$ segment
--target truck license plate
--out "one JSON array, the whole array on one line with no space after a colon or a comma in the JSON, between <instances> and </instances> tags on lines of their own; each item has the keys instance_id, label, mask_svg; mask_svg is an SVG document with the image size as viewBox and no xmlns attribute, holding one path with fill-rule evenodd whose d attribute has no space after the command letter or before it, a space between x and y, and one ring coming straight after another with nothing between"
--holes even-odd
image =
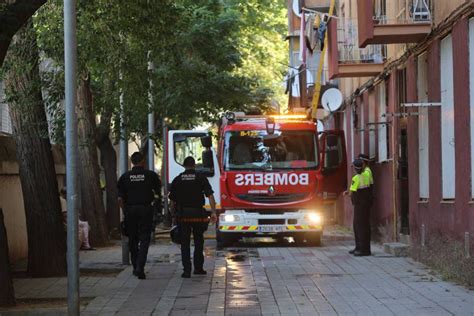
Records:
<instances>
[{"instance_id":1,"label":"truck license plate","mask_svg":"<svg viewBox=\"0 0 474 316\"><path fill-rule=\"evenodd\" d=\"M284 231L284 227L282 226L277 226L270 225L266 226L260 226L258 227L258 231L261 233L269 233L278 232L282 232Z\"/></svg>"}]
</instances>

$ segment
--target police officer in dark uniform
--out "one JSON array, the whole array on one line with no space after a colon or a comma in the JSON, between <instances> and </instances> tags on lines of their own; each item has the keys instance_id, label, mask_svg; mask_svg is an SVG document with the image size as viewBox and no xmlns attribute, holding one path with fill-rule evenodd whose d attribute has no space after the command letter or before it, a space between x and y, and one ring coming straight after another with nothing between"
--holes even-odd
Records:
<instances>
[{"instance_id":1,"label":"police officer in dark uniform","mask_svg":"<svg viewBox=\"0 0 474 316\"><path fill-rule=\"evenodd\" d=\"M140 279L145 279L144 267L146 263L153 222L153 209L151 205L154 199L155 195L160 195L161 191L161 182L158 175L154 172L149 170L145 170L145 160L143 154L136 152L130 157L133 165L132 170L123 174L118 181L119 197L119 204L123 211L125 222L125 229L129 239L129 245L133 270L133 274Z\"/></svg>"},{"instance_id":2,"label":"police officer in dark uniform","mask_svg":"<svg viewBox=\"0 0 474 316\"><path fill-rule=\"evenodd\" d=\"M195 247L193 259L194 263L194 274L201 275L208 274L203 268L204 260L204 233L207 229L209 220L208 215L204 208L205 200L204 196L208 197L211 207L211 222L215 223L217 219L215 207L216 205L211 186L206 177L196 173L195 166L195 161L193 157L187 157L184 162L185 171L179 175L173 180L170 191L169 197L172 201L173 212L177 221L181 236L181 252L183 268L182 278L190 278L191 274L190 241L192 231Z\"/></svg>"}]
</instances>

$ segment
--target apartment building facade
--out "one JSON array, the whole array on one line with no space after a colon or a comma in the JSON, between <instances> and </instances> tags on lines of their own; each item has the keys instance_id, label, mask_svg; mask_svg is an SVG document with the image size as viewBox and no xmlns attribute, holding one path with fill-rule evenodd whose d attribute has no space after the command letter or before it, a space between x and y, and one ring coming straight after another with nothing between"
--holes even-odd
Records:
<instances>
[{"instance_id":1,"label":"apartment building facade","mask_svg":"<svg viewBox=\"0 0 474 316\"><path fill-rule=\"evenodd\" d=\"M384 240L398 240L401 234L410 236L413 245L425 244L432 238L444 236L465 244L467 250L473 248L474 228L474 0L356 0L316 1L288 0L290 36L300 26L294 8L316 8L320 15L327 13L332 2L335 8L327 26L327 43L322 83L338 86L344 97L344 104L340 110L324 117L326 128L344 129L348 160L353 160L361 153L369 155L373 161L371 165L375 180L375 199L372 214L373 231L380 234ZM353 209L349 197L340 197L337 202L337 223L352 227ZM298 37L293 35L293 43L290 37L290 65L294 65ZM308 99L311 99L311 85L307 84ZM353 172L350 166L347 171L350 180ZM307 60L308 65L315 61Z\"/></svg>"},{"instance_id":2,"label":"apartment building facade","mask_svg":"<svg viewBox=\"0 0 474 316\"><path fill-rule=\"evenodd\" d=\"M336 127L345 130L348 156L352 160L362 153L371 155L375 182L375 201L373 209L373 229L385 234L385 239L396 240L402 234L409 234L413 244L423 244L430 238L445 236L467 243L467 247L472 247L469 237L474 235L474 2L467 0L440 1L436 0L340 0L335 2L337 18L331 20L328 30L329 42L328 52L329 78L339 78L339 87L346 99L343 110L331 117ZM340 198L338 220L349 226L352 219L352 207L348 198Z\"/></svg>"}]
</instances>

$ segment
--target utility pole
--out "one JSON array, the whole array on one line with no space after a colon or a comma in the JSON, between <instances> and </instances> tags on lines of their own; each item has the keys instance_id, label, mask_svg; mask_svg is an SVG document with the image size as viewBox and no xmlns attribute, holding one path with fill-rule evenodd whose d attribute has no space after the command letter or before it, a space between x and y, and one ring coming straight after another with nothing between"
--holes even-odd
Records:
<instances>
[{"instance_id":1,"label":"utility pole","mask_svg":"<svg viewBox=\"0 0 474 316\"><path fill-rule=\"evenodd\" d=\"M152 52L150 49L147 54L148 64L148 79L149 83L148 98L148 111L149 109L148 118L148 170L155 172L155 165L154 152L155 146L153 137L155 134L155 121L153 109L154 108L153 89L153 82L154 64L152 60ZM154 243L156 239L155 236L155 230L156 228L154 224L151 235L151 241Z\"/></svg>"},{"instance_id":2,"label":"utility pole","mask_svg":"<svg viewBox=\"0 0 474 316\"><path fill-rule=\"evenodd\" d=\"M148 96L149 102L148 127L148 169L155 172L154 155L154 141L152 136L155 134L155 127L153 107L154 103L153 96L153 80L154 64L151 57L151 51L148 51L147 57L148 59L148 64L149 86Z\"/></svg>"},{"instance_id":3,"label":"utility pole","mask_svg":"<svg viewBox=\"0 0 474 316\"><path fill-rule=\"evenodd\" d=\"M121 71L119 75L120 83L120 94L119 98L120 108L120 141L119 145L120 149L119 154L119 177L123 174L128 171L128 145L126 129L125 114L124 104L123 83L123 76ZM129 242L128 237L122 234L121 244L122 248L122 265L130 265L129 252Z\"/></svg>"},{"instance_id":4,"label":"utility pole","mask_svg":"<svg viewBox=\"0 0 474 316\"><path fill-rule=\"evenodd\" d=\"M79 294L79 265L78 242L78 207L77 203L78 199L77 190L77 156L78 152L77 145L77 116L75 111L76 99L76 79L77 51L76 28L76 0L64 0L64 47L65 69L65 101L66 123L66 159L67 191L67 246L68 304L68 315L80 315Z\"/></svg>"},{"instance_id":5,"label":"utility pole","mask_svg":"<svg viewBox=\"0 0 474 316\"><path fill-rule=\"evenodd\" d=\"M166 123L166 111L164 111L162 122L163 146L163 154L162 158L163 164L162 163L163 192L164 224L167 226L171 226L170 218L169 214L168 187L168 173L167 164L168 166L167 147L168 146L167 141L168 141L167 136L168 131Z\"/></svg>"}]
</instances>

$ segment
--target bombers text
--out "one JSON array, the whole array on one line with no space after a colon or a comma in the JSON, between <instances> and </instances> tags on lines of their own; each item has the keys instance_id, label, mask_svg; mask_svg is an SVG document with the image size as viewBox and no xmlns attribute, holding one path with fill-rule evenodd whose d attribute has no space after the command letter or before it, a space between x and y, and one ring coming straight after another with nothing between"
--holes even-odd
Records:
<instances>
[{"instance_id":1,"label":"bombers text","mask_svg":"<svg viewBox=\"0 0 474 316\"><path fill-rule=\"evenodd\" d=\"M239 186L246 185L270 185L268 186L277 185L309 185L309 173L299 173L301 174L293 173L253 173L251 174L237 174L235 178L235 185Z\"/></svg>"}]
</instances>

